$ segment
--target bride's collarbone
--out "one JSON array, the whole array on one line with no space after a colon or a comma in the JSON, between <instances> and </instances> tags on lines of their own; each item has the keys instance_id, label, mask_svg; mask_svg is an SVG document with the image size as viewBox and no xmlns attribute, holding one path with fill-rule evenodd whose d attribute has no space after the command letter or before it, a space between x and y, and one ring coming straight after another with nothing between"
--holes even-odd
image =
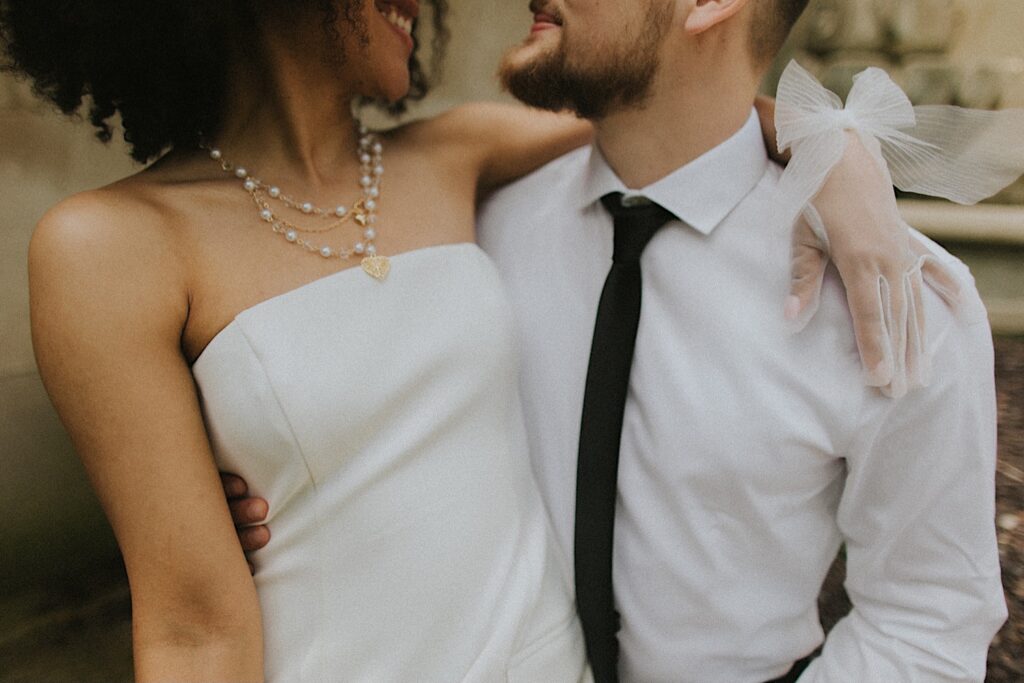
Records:
<instances>
[{"instance_id":1,"label":"bride's collarbone","mask_svg":"<svg viewBox=\"0 0 1024 683\"><path fill-rule=\"evenodd\" d=\"M316 281L342 271L360 267L364 254L346 258L325 258L288 242L282 235L274 233L267 224L235 216L211 217L200 233L216 232L215 236L190 240L193 248L189 315L182 333L183 352L190 363L195 361L210 342L241 313L278 296L300 289ZM378 225L377 249L379 255L392 256L442 245L474 242L474 219L471 212L466 216L457 211L445 212L435 207L433 211L412 212L387 220L388 212L382 212ZM329 235L307 235L311 240L340 249L351 249L359 234L355 227L346 224Z\"/></svg>"}]
</instances>

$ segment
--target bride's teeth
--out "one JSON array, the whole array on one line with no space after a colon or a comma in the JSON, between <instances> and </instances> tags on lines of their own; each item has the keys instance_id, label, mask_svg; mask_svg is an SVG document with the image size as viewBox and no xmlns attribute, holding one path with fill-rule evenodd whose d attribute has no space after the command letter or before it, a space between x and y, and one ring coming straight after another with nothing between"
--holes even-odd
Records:
<instances>
[{"instance_id":1,"label":"bride's teeth","mask_svg":"<svg viewBox=\"0 0 1024 683\"><path fill-rule=\"evenodd\" d=\"M394 7L390 7L386 14L383 10L379 10L382 15L388 22L400 29L404 32L411 35L413 28L414 20L399 13Z\"/></svg>"}]
</instances>

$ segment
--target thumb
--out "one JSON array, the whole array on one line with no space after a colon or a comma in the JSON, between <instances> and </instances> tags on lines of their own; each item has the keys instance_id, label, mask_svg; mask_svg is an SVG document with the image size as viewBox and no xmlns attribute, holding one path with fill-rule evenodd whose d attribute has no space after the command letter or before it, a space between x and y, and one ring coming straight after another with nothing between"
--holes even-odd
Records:
<instances>
[{"instance_id":1,"label":"thumb","mask_svg":"<svg viewBox=\"0 0 1024 683\"><path fill-rule=\"evenodd\" d=\"M824 275L829 259L828 255L819 249L804 243L796 243L793 248L791 270L790 292L786 302L784 314L791 333L796 333L803 329L815 314L818 308Z\"/></svg>"}]
</instances>

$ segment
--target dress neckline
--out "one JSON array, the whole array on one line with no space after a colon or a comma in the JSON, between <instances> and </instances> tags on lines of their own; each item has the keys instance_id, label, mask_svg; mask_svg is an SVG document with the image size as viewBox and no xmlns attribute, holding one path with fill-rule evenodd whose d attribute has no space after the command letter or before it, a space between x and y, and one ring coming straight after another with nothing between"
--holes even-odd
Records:
<instances>
[{"instance_id":1,"label":"dress neckline","mask_svg":"<svg viewBox=\"0 0 1024 683\"><path fill-rule=\"evenodd\" d=\"M219 331L210 339L191 365L193 373L213 346L244 318L254 314L258 311L322 286L335 281L347 279L350 274L357 274L364 278L369 278L357 264L317 278L291 289L267 298L240 311ZM397 253L388 257L393 263L450 250L466 250L470 253L476 252L482 255L484 253L475 242L454 242L427 246ZM386 288L389 283L385 281L380 283L372 283Z\"/></svg>"}]
</instances>

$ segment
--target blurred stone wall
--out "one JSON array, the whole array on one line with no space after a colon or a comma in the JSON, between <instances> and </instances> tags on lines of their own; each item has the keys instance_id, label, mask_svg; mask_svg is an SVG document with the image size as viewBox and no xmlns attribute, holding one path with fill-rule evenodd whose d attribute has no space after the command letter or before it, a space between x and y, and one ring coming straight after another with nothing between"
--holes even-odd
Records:
<instances>
[{"instance_id":1,"label":"blurred stone wall","mask_svg":"<svg viewBox=\"0 0 1024 683\"><path fill-rule=\"evenodd\" d=\"M846 98L854 75L871 65L889 71L915 104L952 104L972 108L989 109L1024 107L1024 4L1022 0L813 0L786 49L786 57L794 57L821 79L827 88ZM995 198L995 202L1024 203L1024 181ZM782 61L773 72L778 74Z\"/></svg>"}]
</instances>

